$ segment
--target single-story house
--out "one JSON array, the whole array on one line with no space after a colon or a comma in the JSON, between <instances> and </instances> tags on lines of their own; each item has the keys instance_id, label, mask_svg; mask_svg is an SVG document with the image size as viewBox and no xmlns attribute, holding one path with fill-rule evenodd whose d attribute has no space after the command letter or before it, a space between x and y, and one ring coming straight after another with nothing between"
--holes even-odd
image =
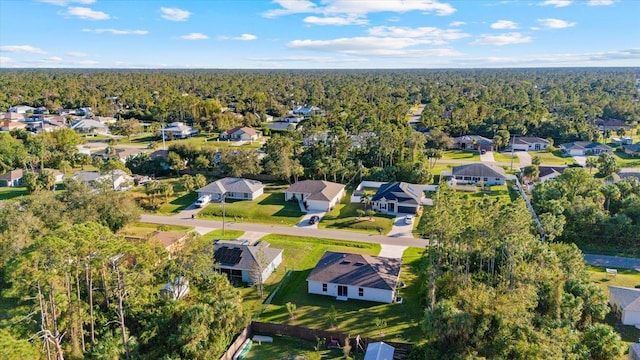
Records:
<instances>
[{"instance_id":1,"label":"single-story house","mask_svg":"<svg viewBox=\"0 0 640 360\"><path fill-rule=\"evenodd\" d=\"M534 151L543 150L550 146L551 142L545 139L537 137L514 137L510 143L510 144L514 151Z\"/></svg>"},{"instance_id":2,"label":"single-story house","mask_svg":"<svg viewBox=\"0 0 640 360\"><path fill-rule=\"evenodd\" d=\"M130 158L138 156L142 151L141 149L133 148L111 148L107 148L91 154L92 157L100 157L104 161L112 159L117 159L124 163Z\"/></svg>"},{"instance_id":3,"label":"single-story house","mask_svg":"<svg viewBox=\"0 0 640 360\"><path fill-rule=\"evenodd\" d=\"M393 182L382 185L371 199L371 206L373 210L384 213L391 214L405 213L416 214L424 203L425 198L424 193L420 188L416 188L413 184L402 182Z\"/></svg>"},{"instance_id":4,"label":"single-story house","mask_svg":"<svg viewBox=\"0 0 640 360\"><path fill-rule=\"evenodd\" d=\"M217 267L228 276L230 281L241 281L247 283L257 283L257 272L262 273L260 274L263 283L281 263L283 258L283 250L270 247L268 242L264 241L260 241L254 245L250 245L245 242L219 240L214 243L214 259Z\"/></svg>"},{"instance_id":5,"label":"single-story house","mask_svg":"<svg viewBox=\"0 0 640 360\"><path fill-rule=\"evenodd\" d=\"M604 131L608 130L613 132L617 132L620 129L627 131L631 130L632 127L622 120L616 119L611 119L605 120L600 118L596 118L595 124L600 131Z\"/></svg>"},{"instance_id":6,"label":"single-story house","mask_svg":"<svg viewBox=\"0 0 640 360\"><path fill-rule=\"evenodd\" d=\"M6 120L1 123L0 128L1 131L10 131L14 129L25 129L28 125L23 122L22 122Z\"/></svg>"},{"instance_id":7,"label":"single-story house","mask_svg":"<svg viewBox=\"0 0 640 360\"><path fill-rule=\"evenodd\" d=\"M609 303L616 314L624 325L640 326L640 289L614 286L608 286L610 292L609 295Z\"/></svg>"},{"instance_id":8,"label":"single-story house","mask_svg":"<svg viewBox=\"0 0 640 360\"><path fill-rule=\"evenodd\" d=\"M345 193L345 185L326 181L316 180L305 180L294 183L285 191L285 201L302 201L307 210L311 210L328 211L334 208L338 204Z\"/></svg>"},{"instance_id":9,"label":"single-story house","mask_svg":"<svg viewBox=\"0 0 640 360\"><path fill-rule=\"evenodd\" d=\"M640 360L640 342L638 343L632 344L629 349L629 360Z\"/></svg>"},{"instance_id":10,"label":"single-story house","mask_svg":"<svg viewBox=\"0 0 640 360\"><path fill-rule=\"evenodd\" d=\"M93 133L108 134L109 130L108 126L100 122L90 119L81 119L83 120L78 120L72 123L69 127L77 132L82 133Z\"/></svg>"},{"instance_id":11,"label":"single-story house","mask_svg":"<svg viewBox=\"0 0 640 360\"><path fill-rule=\"evenodd\" d=\"M149 237L149 238L154 240L158 242L161 246L171 254L173 254L180 250L185 244L188 238L188 234L183 232L157 231L153 231Z\"/></svg>"},{"instance_id":12,"label":"single-story house","mask_svg":"<svg viewBox=\"0 0 640 360\"><path fill-rule=\"evenodd\" d=\"M199 132L196 129L181 122L173 122L168 126L158 130L158 135L161 139L164 138L165 140L170 138L177 139L182 139L194 136Z\"/></svg>"},{"instance_id":13,"label":"single-story house","mask_svg":"<svg viewBox=\"0 0 640 360\"><path fill-rule=\"evenodd\" d=\"M401 259L372 256L368 255L326 251L307 278L308 288L308 293L335 297L340 300L354 299L387 303L393 303L396 299L396 294L401 267Z\"/></svg>"},{"instance_id":14,"label":"single-story house","mask_svg":"<svg viewBox=\"0 0 640 360\"><path fill-rule=\"evenodd\" d=\"M577 141L575 142L567 143L559 145L561 149L564 153L573 156L598 155L602 153L611 152L614 150L607 145L602 144L598 142Z\"/></svg>"},{"instance_id":15,"label":"single-story house","mask_svg":"<svg viewBox=\"0 0 640 360\"><path fill-rule=\"evenodd\" d=\"M453 149L470 150L481 150L492 151L494 145L493 140L480 136L476 135L464 135L464 136L453 138Z\"/></svg>"},{"instance_id":16,"label":"single-story house","mask_svg":"<svg viewBox=\"0 0 640 360\"><path fill-rule=\"evenodd\" d=\"M134 184L133 177L121 170L113 170L101 175L99 172L79 171L73 174L71 178L72 179L79 181L91 187L98 187L102 184L106 183L113 187L114 190L125 190Z\"/></svg>"},{"instance_id":17,"label":"single-story house","mask_svg":"<svg viewBox=\"0 0 640 360\"><path fill-rule=\"evenodd\" d=\"M239 126L224 132L220 134L220 138L225 139L240 141L251 141L256 140L262 136L262 132L258 130L249 127Z\"/></svg>"},{"instance_id":18,"label":"single-story house","mask_svg":"<svg viewBox=\"0 0 640 360\"><path fill-rule=\"evenodd\" d=\"M6 113L2 113L2 115L0 118L7 120L16 121L24 119L24 114L20 114L15 112L4 112Z\"/></svg>"},{"instance_id":19,"label":"single-story house","mask_svg":"<svg viewBox=\"0 0 640 360\"><path fill-rule=\"evenodd\" d=\"M268 124L268 128L272 131L292 131L296 129L297 123L277 122L273 122Z\"/></svg>"},{"instance_id":20,"label":"single-story house","mask_svg":"<svg viewBox=\"0 0 640 360\"><path fill-rule=\"evenodd\" d=\"M22 179L24 175L24 170L20 169L15 169L17 170L12 170L3 174L0 174L0 187L14 187L22 185Z\"/></svg>"},{"instance_id":21,"label":"single-story house","mask_svg":"<svg viewBox=\"0 0 640 360\"><path fill-rule=\"evenodd\" d=\"M630 137L613 137L611 138L612 142L616 145L630 145L633 143L633 139Z\"/></svg>"},{"instance_id":22,"label":"single-story house","mask_svg":"<svg viewBox=\"0 0 640 360\"><path fill-rule=\"evenodd\" d=\"M635 143L637 144L623 145L624 151L627 154L634 156L640 156L640 143Z\"/></svg>"},{"instance_id":23,"label":"single-story house","mask_svg":"<svg viewBox=\"0 0 640 360\"><path fill-rule=\"evenodd\" d=\"M48 172L52 173L55 179L55 184L63 183L65 179L65 174L61 171L56 169L48 168L43 168L42 171ZM41 171L40 169L36 169L37 174L38 173L42 172Z\"/></svg>"},{"instance_id":24,"label":"single-story house","mask_svg":"<svg viewBox=\"0 0 640 360\"><path fill-rule=\"evenodd\" d=\"M394 347L383 342L376 342L368 344L364 358L364 360L394 360L394 355L395 349Z\"/></svg>"},{"instance_id":25,"label":"single-story house","mask_svg":"<svg viewBox=\"0 0 640 360\"><path fill-rule=\"evenodd\" d=\"M303 119L303 117L298 115L290 114L287 115L278 119L279 122L293 123L296 124L302 121Z\"/></svg>"},{"instance_id":26,"label":"single-story house","mask_svg":"<svg viewBox=\"0 0 640 360\"><path fill-rule=\"evenodd\" d=\"M11 112L20 114L24 114L28 112L32 112L36 109L34 107L23 105L17 105L8 108L8 112Z\"/></svg>"},{"instance_id":27,"label":"single-story house","mask_svg":"<svg viewBox=\"0 0 640 360\"><path fill-rule=\"evenodd\" d=\"M313 106L300 106L293 109L292 114L296 115L300 115L306 118L308 117L315 116L325 116L325 111L317 107Z\"/></svg>"},{"instance_id":28,"label":"single-story house","mask_svg":"<svg viewBox=\"0 0 640 360\"><path fill-rule=\"evenodd\" d=\"M566 168L567 167L553 166L539 166L539 174L538 178L539 182L544 182L548 180L550 180L559 176Z\"/></svg>"},{"instance_id":29,"label":"single-story house","mask_svg":"<svg viewBox=\"0 0 640 360\"><path fill-rule=\"evenodd\" d=\"M189 293L189 282L186 278L182 277L177 277L172 281L170 281L161 288L160 292L162 296L166 299L176 300L180 299L185 296Z\"/></svg>"},{"instance_id":30,"label":"single-story house","mask_svg":"<svg viewBox=\"0 0 640 360\"><path fill-rule=\"evenodd\" d=\"M209 195L212 201L218 202L222 200L223 194L226 199L255 200L264 193L264 186L260 181L241 178L227 177L213 182L197 190L198 197Z\"/></svg>"},{"instance_id":31,"label":"single-story house","mask_svg":"<svg viewBox=\"0 0 640 360\"><path fill-rule=\"evenodd\" d=\"M502 185L505 183L507 175L505 171L501 167L494 165L489 165L482 163L473 163L469 164L453 167L451 171L443 171L441 177L449 177L457 183L478 184L482 182L486 185Z\"/></svg>"}]
</instances>

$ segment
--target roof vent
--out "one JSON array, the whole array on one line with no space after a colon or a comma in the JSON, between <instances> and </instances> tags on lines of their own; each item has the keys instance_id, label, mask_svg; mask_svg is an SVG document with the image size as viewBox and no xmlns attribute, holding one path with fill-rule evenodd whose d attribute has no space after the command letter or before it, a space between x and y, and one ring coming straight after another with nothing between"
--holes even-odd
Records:
<instances>
[{"instance_id":1,"label":"roof vent","mask_svg":"<svg viewBox=\"0 0 640 360\"><path fill-rule=\"evenodd\" d=\"M347 260L344 260L339 264L343 265L347 265L351 263L351 262Z\"/></svg>"},{"instance_id":2,"label":"roof vent","mask_svg":"<svg viewBox=\"0 0 640 360\"><path fill-rule=\"evenodd\" d=\"M353 265L357 267L363 266L366 264L359 262L357 262Z\"/></svg>"}]
</instances>

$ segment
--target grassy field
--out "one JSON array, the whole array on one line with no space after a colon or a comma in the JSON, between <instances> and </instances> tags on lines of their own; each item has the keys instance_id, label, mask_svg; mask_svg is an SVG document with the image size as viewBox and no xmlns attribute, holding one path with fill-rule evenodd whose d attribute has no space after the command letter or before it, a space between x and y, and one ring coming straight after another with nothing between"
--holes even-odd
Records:
<instances>
[{"instance_id":1,"label":"grassy field","mask_svg":"<svg viewBox=\"0 0 640 360\"><path fill-rule=\"evenodd\" d=\"M476 161L480 161L480 156L478 151L453 150L452 150L447 150L443 152L442 159L449 160L459 160Z\"/></svg>"},{"instance_id":2,"label":"grassy field","mask_svg":"<svg viewBox=\"0 0 640 360\"><path fill-rule=\"evenodd\" d=\"M177 178L160 179L160 183L169 183L173 185L174 195L168 197L168 201L162 199L162 204L157 211L148 211L146 212L162 215L173 215L185 209L197 200L197 193L195 192L186 193L183 188L181 179ZM127 192L127 196L136 201L147 196L145 193L145 186L138 186Z\"/></svg>"},{"instance_id":3,"label":"grassy field","mask_svg":"<svg viewBox=\"0 0 640 360\"><path fill-rule=\"evenodd\" d=\"M303 215L297 203L284 201L284 193L280 192L267 192L254 201L234 200L227 200L224 205L226 217L232 220L235 216L236 221L245 221L255 223L260 223L284 225L294 225L298 223ZM211 203L196 215L200 218L218 220L222 220L223 208L221 203Z\"/></svg>"},{"instance_id":4,"label":"grassy field","mask_svg":"<svg viewBox=\"0 0 640 360\"><path fill-rule=\"evenodd\" d=\"M235 230L225 230L224 236L221 229L217 229L212 231L211 231L206 234L202 236L202 239L209 240L209 241L216 240L230 240L237 239L243 235L245 231Z\"/></svg>"},{"instance_id":5,"label":"grassy field","mask_svg":"<svg viewBox=\"0 0 640 360\"><path fill-rule=\"evenodd\" d=\"M317 344L300 339L288 337L277 336L272 343L263 343L259 346L257 342L253 343L251 349L244 358L246 360L266 360L289 359L293 359L297 356L304 356L305 359L344 359L343 351L340 349L328 349L324 346L316 351ZM356 353L354 349L351 353L351 358L355 360L363 359L363 353Z\"/></svg>"},{"instance_id":6,"label":"grassy field","mask_svg":"<svg viewBox=\"0 0 640 360\"><path fill-rule=\"evenodd\" d=\"M542 161L542 165L568 165L573 163L576 161L571 157L563 157L561 150L557 150L553 152L538 151L540 152L529 152L532 158L536 156L540 157Z\"/></svg>"},{"instance_id":7,"label":"grassy field","mask_svg":"<svg viewBox=\"0 0 640 360\"><path fill-rule=\"evenodd\" d=\"M497 162L510 163L513 157L513 163L516 164L520 162L520 161L517 155L506 154L495 152L493 152L494 160Z\"/></svg>"},{"instance_id":8,"label":"grassy field","mask_svg":"<svg viewBox=\"0 0 640 360\"><path fill-rule=\"evenodd\" d=\"M119 234L137 236L145 236L157 230L177 232L185 232L193 230L193 227L176 225L163 225L148 223L136 222L128 225L119 231Z\"/></svg>"},{"instance_id":9,"label":"grassy field","mask_svg":"<svg viewBox=\"0 0 640 360\"><path fill-rule=\"evenodd\" d=\"M330 297L308 294L307 289L306 278L325 250L333 250L377 254L380 248L370 243L369 248L356 248L332 245L328 242L306 245L292 242L295 260L294 272L262 314L259 320L269 322L282 323L320 329L331 329L326 316L327 309L333 304L338 313L335 331L370 337L380 337L396 341L415 342L420 340L420 331L417 323L421 317L419 302L419 286L416 282L415 271L422 249L408 249L404 254L400 280L408 284L400 293L404 300L402 304L384 304L358 300L338 301ZM289 319L285 305L288 301L297 305L294 319ZM376 319L385 324L377 328ZM285 247L285 258L288 253ZM347 246L349 242L342 242Z\"/></svg>"},{"instance_id":10,"label":"grassy field","mask_svg":"<svg viewBox=\"0 0 640 360\"><path fill-rule=\"evenodd\" d=\"M338 204L335 209L327 213L318 226L320 229L335 229L368 233L374 234L378 234L381 228L384 235L391 230L395 216L390 215L376 214L371 222L368 216L359 218L357 214L358 209L364 210L364 204Z\"/></svg>"},{"instance_id":11,"label":"grassy field","mask_svg":"<svg viewBox=\"0 0 640 360\"><path fill-rule=\"evenodd\" d=\"M16 198L22 196L29 194L28 193L25 187L3 187L1 188L0 189L0 200L6 200Z\"/></svg>"},{"instance_id":12,"label":"grassy field","mask_svg":"<svg viewBox=\"0 0 640 360\"><path fill-rule=\"evenodd\" d=\"M182 143L191 144L198 148L205 147L224 148L237 147L257 149L262 146L262 142L267 140L269 137L263 137L256 141L241 144L237 142L218 139L219 133L212 133L210 134L200 134L196 136L184 139L168 140L164 141L168 148L171 144ZM148 133L143 133L131 137L130 141L125 138L119 140L119 143L144 144L155 143L160 148L163 141L154 135L156 134Z\"/></svg>"},{"instance_id":13,"label":"grassy field","mask_svg":"<svg viewBox=\"0 0 640 360\"><path fill-rule=\"evenodd\" d=\"M640 158L636 157L633 157L627 154L621 152L615 151L613 154L619 166L622 167L640 168Z\"/></svg>"}]
</instances>

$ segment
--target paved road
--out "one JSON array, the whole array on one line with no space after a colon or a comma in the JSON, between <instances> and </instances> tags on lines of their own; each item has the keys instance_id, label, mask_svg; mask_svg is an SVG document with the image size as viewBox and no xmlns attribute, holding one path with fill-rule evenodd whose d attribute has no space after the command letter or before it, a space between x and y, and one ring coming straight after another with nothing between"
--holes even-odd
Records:
<instances>
[{"instance_id":1,"label":"paved road","mask_svg":"<svg viewBox=\"0 0 640 360\"><path fill-rule=\"evenodd\" d=\"M291 227L287 226L231 222L227 221L225 224L225 229L277 234L305 237L317 237L344 240L402 246L420 247L424 247L428 245L428 240L380 235L375 235L334 230L305 228ZM192 219L190 215L165 216L144 214L140 217L142 222L171 225L178 225L220 229L223 223L219 221L196 219Z\"/></svg>"},{"instance_id":2,"label":"paved road","mask_svg":"<svg viewBox=\"0 0 640 360\"><path fill-rule=\"evenodd\" d=\"M590 254L585 254L584 257L586 262L591 265L598 266L602 266L614 268L618 268L635 269L640 271L640 259L636 258L627 258L611 256L600 255Z\"/></svg>"}]
</instances>

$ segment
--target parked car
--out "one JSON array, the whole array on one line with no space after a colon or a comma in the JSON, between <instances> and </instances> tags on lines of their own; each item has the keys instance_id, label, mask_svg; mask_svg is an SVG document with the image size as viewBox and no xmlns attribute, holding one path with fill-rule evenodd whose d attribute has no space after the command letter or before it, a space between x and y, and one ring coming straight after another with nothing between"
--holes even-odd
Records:
<instances>
[{"instance_id":1,"label":"parked car","mask_svg":"<svg viewBox=\"0 0 640 360\"><path fill-rule=\"evenodd\" d=\"M486 150L485 149L481 149L480 152L480 154L486 154Z\"/></svg>"},{"instance_id":2,"label":"parked car","mask_svg":"<svg viewBox=\"0 0 640 360\"><path fill-rule=\"evenodd\" d=\"M406 215L408 216L405 216L404 220L405 224L413 224L414 218L414 217L410 215Z\"/></svg>"},{"instance_id":3,"label":"parked car","mask_svg":"<svg viewBox=\"0 0 640 360\"><path fill-rule=\"evenodd\" d=\"M209 203L211 199L209 195L205 195L201 197L195 202L195 206L199 208L201 208L205 206Z\"/></svg>"},{"instance_id":4,"label":"parked car","mask_svg":"<svg viewBox=\"0 0 640 360\"><path fill-rule=\"evenodd\" d=\"M320 220L319 216L315 215L313 215L309 220L309 224L311 225L316 224Z\"/></svg>"}]
</instances>

